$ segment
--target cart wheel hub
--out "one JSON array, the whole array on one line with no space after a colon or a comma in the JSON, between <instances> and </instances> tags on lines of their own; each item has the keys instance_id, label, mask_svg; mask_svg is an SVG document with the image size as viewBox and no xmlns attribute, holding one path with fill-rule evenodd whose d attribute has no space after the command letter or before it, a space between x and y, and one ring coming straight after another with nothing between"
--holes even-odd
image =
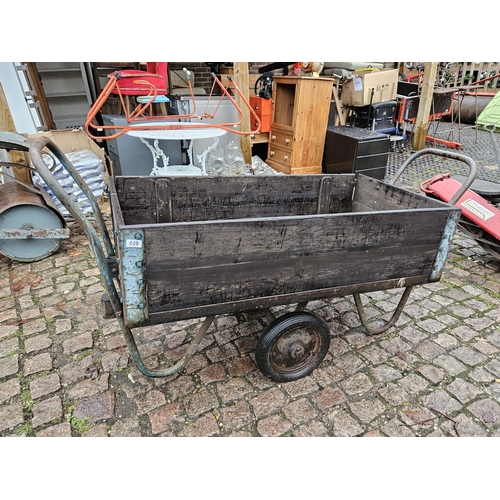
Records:
<instances>
[{"instance_id":1,"label":"cart wheel hub","mask_svg":"<svg viewBox=\"0 0 500 500\"><path fill-rule=\"evenodd\" d=\"M300 359L304 356L305 352L305 346L301 343L294 343L290 346L289 351L289 356L293 359L298 360Z\"/></svg>"}]
</instances>

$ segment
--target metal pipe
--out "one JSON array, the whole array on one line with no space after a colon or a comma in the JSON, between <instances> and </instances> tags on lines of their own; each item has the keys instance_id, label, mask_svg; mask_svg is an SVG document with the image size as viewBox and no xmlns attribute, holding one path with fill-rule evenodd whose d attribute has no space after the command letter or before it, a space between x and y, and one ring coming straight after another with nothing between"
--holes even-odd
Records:
<instances>
[{"instance_id":1,"label":"metal pipe","mask_svg":"<svg viewBox=\"0 0 500 500\"><path fill-rule=\"evenodd\" d=\"M44 147L48 148L60 161L89 199L93 198L95 202L92 206L94 214L102 232L102 236L111 255L114 254L106 227L99 208L95 199L83 180L58 147L46 137L41 137L30 146L30 155L37 172L58 199L78 223L89 239L95 258L103 280L103 284L126 342L131 355L138 368L145 376L154 377L164 377L176 373L181 370L196 351L203 337L214 320L215 316L208 316L204 321L183 358L173 366L162 370L151 371L145 366L139 352L131 329L126 325L121 300L113 280L113 274L111 270L102 244L96 231L80 209L71 199L45 164L41 152Z\"/></svg>"},{"instance_id":2,"label":"metal pipe","mask_svg":"<svg viewBox=\"0 0 500 500\"><path fill-rule=\"evenodd\" d=\"M477 169L475 162L469 157L458 153L431 148L420 150L414 153L409 157L392 177L389 182L394 185L401 175L411 162L412 162L417 158L425 154L433 154L465 162L470 167L469 175L465 183L457 191L451 199L449 203L454 206L458 201L469 188L476 177Z\"/></svg>"},{"instance_id":3,"label":"metal pipe","mask_svg":"<svg viewBox=\"0 0 500 500\"><path fill-rule=\"evenodd\" d=\"M215 317L213 315L205 318L205 319L196 335L192 341L184 357L173 366L160 370L150 370L144 365L131 330L121 322L122 330L130 353L137 367L142 374L149 377L165 377L177 373L184 368L186 364L192 357L195 353L201 341L211 325Z\"/></svg>"},{"instance_id":4,"label":"metal pipe","mask_svg":"<svg viewBox=\"0 0 500 500\"><path fill-rule=\"evenodd\" d=\"M78 223L89 239L97 264L102 276L104 286L116 316L123 326L123 310L119 295L114 283L112 274L108 265L107 258L114 254L107 229L102 218L102 214L92 193L86 188L86 184L55 143L45 137L41 137L30 146L30 155L37 172L58 199ZM58 158L80 187L94 202L92 206L99 227L103 232L102 236L110 253L106 255L98 235L88 219L59 183L53 174L47 167L42 156L42 150L45 146Z\"/></svg>"},{"instance_id":5,"label":"metal pipe","mask_svg":"<svg viewBox=\"0 0 500 500\"><path fill-rule=\"evenodd\" d=\"M125 110L123 99L120 88L117 84L118 79L117 75L113 74L87 115L85 130L91 139L104 140L114 139L132 130L175 130L189 128L218 128L239 135L252 135L260 132L261 120L232 78L228 76L229 81L236 94L240 97L246 108L258 125L256 130L244 131L236 129L243 121L244 116L242 110L216 75L212 73L214 81L213 89L217 84L221 92L220 103L223 97L227 97L239 116L239 120L233 122L221 123L193 122L188 125L179 121L191 118L212 119L216 116L206 112L202 115L195 115L196 106L193 91L191 85L190 72L185 69L194 110L190 114L159 116L144 116L144 112L152 103L140 104L129 114L126 110L126 116L127 125L95 125L94 120L108 98L113 92L117 93ZM98 130L112 130L117 132L111 135L99 136L93 135L91 129ZM156 89L151 85L150 96L156 95ZM152 121L165 122L160 125L148 125ZM152 85L147 82L137 79L137 83ZM210 99L213 92L209 96Z\"/></svg>"},{"instance_id":6,"label":"metal pipe","mask_svg":"<svg viewBox=\"0 0 500 500\"><path fill-rule=\"evenodd\" d=\"M385 323L380 327L376 328L372 327L368 322L364 308L359 293L353 294L353 295L359 315L363 327L367 330L369 334L374 335L380 334L385 332L395 324L399 318L401 314L413 288L413 286L407 286L398 304L394 313L390 320Z\"/></svg>"},{"instance_id":7,"label":"metal pipe","mask_svg":"<svg viewBox=\"0 0 500 500\"><path fill-rule=\"evenodd\" d=\"M73 201L59 183L53 174L46 166L42 154L42 150L45 146L58 159L88 199L106 248L109 257L114 256L114 251L104 219L98 203L95 197L83 179L56 144L46 137L41 137L30 146L30 156L37 171L47 185L74 218L79 222L82 227L89 226L88 220L77 205Z\"/></svg>"},{"instance_id":8,"label":"metal pipe","mask_svg":"<svg viewBox=\"0 0 500 500\"><path fill-rule=\"evenodd\" d=\"M495 155L497 163L497 166L500 167L500 150L495 136L495 132L496 126L493 124L486 124L485 126L484 124L484 129L490 132L490 136L492 141L493 148Z\"/></svg>"}]
</instances>

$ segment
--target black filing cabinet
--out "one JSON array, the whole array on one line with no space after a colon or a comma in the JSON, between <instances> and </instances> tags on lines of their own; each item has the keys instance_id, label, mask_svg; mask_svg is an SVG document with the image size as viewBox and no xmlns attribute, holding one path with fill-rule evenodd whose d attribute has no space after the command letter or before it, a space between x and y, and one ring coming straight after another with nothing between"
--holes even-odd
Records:
<instances>
[{"instance_id":1,"label":"black filing cabinet","mask_svg":"<svg viewBox=\"0 0 500 500\"><path fill-rule=\"evenodd\" d=\"M390 135L356 127L338 126L329 126L327 130L323 160L323 173L360 173L383 181L385 176L390 147Z\"/></svg>"}]
</instances>

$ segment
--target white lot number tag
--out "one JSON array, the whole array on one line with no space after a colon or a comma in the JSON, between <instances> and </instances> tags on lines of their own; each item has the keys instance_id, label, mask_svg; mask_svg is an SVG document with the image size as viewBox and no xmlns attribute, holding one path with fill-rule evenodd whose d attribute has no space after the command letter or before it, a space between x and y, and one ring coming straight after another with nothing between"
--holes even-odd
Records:
<instances>
[{"instance_id":1,"label":"white lot number tag","mask_svg":"<svg viewBox=\"0 0 500 500\"><path fill-rule=\"evenodd\" d=\"M143 241L142 240L132 239L127 239L125 243L125 246L128 248L142 248Z\"/></svg>"},{"instance_id":2,"label":"white lot number tag","mask_svg":"<svg viewBox=\"0 0 500 500\"><path fill-rule=\"evenodd\" d=\"M494 216L495 214L474 200L472 199L468 199L460 204L467 209L475 215L485 221Z\"/></svg>"},{"instance_id":3,"label":"white lot number tag","mask_svg":"<svg viewBox=\"0 0 500 500\"><path fill-rule=\"evenodd\" d=\"M354 89L355 91L359 91L363 90L363 79L360 77L354 77L353 79Z\"/></svg>"}]
</instances>

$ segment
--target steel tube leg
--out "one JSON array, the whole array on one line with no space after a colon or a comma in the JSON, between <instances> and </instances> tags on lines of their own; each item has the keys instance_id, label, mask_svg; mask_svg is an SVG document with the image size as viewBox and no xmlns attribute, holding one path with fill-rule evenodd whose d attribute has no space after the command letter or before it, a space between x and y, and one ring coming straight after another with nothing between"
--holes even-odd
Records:
<instances>
[{"instance_id":1,"label":"steel tube leg","mask_svg":"<svg viewBox=\"0 0 500 500\"><path fill-rule=\"evenodd\" d=\"M137 367L142 374L149 377L165 377L177 373L184 368L186 364L192 357L195 353L201 341L211 325L215 317L214 315L206 317L199 330L193 339L184 357L173 366L160 370L150 370L144 365L132 332L130 328L126 326L121 318L118 318L120 325L130 353Z\"/></svg>"},{"instance_id":2,"label":"steel tube leg","mask_svg":"<svg viewBox=\"0 0 500 500\"><path fill-rule=\"evenodd\" d=\"M414 286L408 286L405 290L392 317L388 322L384 323L381 327L375 328L369 325L361 299L359 294L353 294L362 325L366 329L369 334L374 335L383 333L393 326L397 322Z\"/></svg>"}]
</instances>

